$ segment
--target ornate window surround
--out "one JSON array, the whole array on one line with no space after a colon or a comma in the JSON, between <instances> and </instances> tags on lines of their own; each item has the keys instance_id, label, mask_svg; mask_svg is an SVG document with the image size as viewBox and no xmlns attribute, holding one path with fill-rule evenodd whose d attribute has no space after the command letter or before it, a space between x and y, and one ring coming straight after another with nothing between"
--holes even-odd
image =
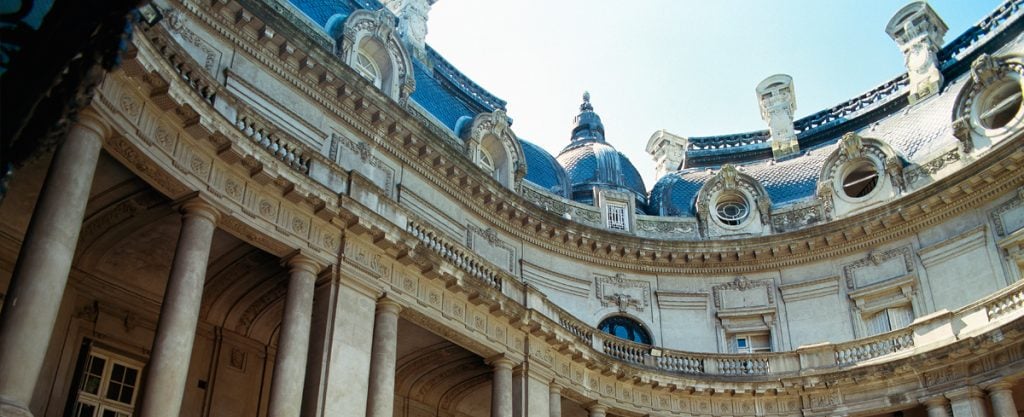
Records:
<instances>
[{"instance_id":1,"label":"ornate window surround","mask_svg":"<svg viewBox=\"0 0 1024 417\"><path fill-rule=\"evenodd\" d=\"M359 53L371 58L379 71L381 91L402 104L406 103L415 86L412 61L396 32L396 18L386 9L371 11L361 9L354 11L350 16L335 15L327 22L327 32L339 36L336 26L340 24L340 19L344 19L340 37L335 38L336 44L336 54L350 67L357 68L356 60Z\"/></svg>"},{"instance_id":2,"label":"ornate window surround","mask_svg":"<svg viewBox=\"0 0 1024 417\"><path fill-rule=\"evenodd\" d=\"M708 236L738 234L750 234L759 235L770 227L771 203L769 195L758 181L749 175L741 172L734 166L730 164L724 164L714 177L705 183L699 192L696 200L697 212L703 235ZM747 205L748 214L738 225L731 225L721 222L716 215L716 207L720 199L741 197Z\"/></svg>"},{"instance_id":3,"label":"ornate window surround","mask_svg":"<svg viewBox=\"0 0 1024 417\"><path fill-rule=\"evenodd\" d=\"M500 109L490 113L481 113L474 117L467 128L457 126L456 131L461 133L466 144L467 155L473 162L484 170L493 169L495 179L505 187L518 192L526 172L525 156L518 140L510 128L508 118L505 112ZM486 152L491 159L491 166L487 168L481 159L481 151Z\"/></svg>"},{"instance_id":4,"label":"ornate window surround","mask_svg":"<svg viewBox=\"0 0 1024 417\"><path fill-rule=\"evenodd\" d=\"M821 202L827 217L834 218L841 217L885 202L898 196L905 188L903 173L904 159L889 145L878 139L862 137L853 132L847 132L840 140L837 147L826 160L819 173L817 197ZM850 171L866 163L872 165L878 174L877 185L868 194L860 197L847 196L843 188L843 180Z\"/></svg>"},{"instance_id":5,"label":"ornate window surround","mask_svg":"<svg viewBox=\"0 0 1024 417\"><path fill-rule=\"evenodd\" d=\"M953 107L952 120L954 134L960 142L961 151L966 154L980 148L986 148L1006 138L1019 129L1024 120L1024 104L1004 126L990 129L986 127L979 118L985 109L979 108L1000 90L1015 83L1020 89L1024 82L1024 64L1020 55L1013 54L997 56L983 54L971 63L970 77L960 92Z\"/></svg>"}]
</instances>

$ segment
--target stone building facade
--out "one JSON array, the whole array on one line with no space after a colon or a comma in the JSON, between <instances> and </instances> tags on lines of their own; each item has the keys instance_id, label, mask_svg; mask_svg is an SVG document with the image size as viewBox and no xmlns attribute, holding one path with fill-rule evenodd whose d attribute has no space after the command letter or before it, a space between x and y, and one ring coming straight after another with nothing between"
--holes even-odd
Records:
<instances>
[{"instance_id":1,"label":"stone building facade","mask_svg":"<svg viewBox=\"0 0 1024 417\"><path fill-rule=\"evenodd\" d=\"M120 69L107 73L60 148L19 170L0 206L0 416L325 416L416 417L439 416L845 416L1012 417L1024 410L1024 110L1024 25L1019 1L1010 1L944 46L945 23L927 4L918 1L900 9L885 28L905 56L908 72L840 105L794 121L797 80L782 74L770 76L755 89L767 130L711 137L687 137L659 130L646 147L658 165L659 180L649 191L626 156L613 148L589 93L584 96L566 147L556 157L515 135L502 101L471 81L423 42L431 1L317 0L160 0L143 7L149 19L136 23Z\"/></svg>"}]
</instances>

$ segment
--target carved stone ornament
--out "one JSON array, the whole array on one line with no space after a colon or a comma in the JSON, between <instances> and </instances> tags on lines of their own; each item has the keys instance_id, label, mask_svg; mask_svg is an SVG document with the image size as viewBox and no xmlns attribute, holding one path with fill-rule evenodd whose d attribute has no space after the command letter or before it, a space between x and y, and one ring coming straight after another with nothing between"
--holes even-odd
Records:
<instances>
[{"instance_id":1,"label":"carved stone ornament","mask_svg":"<svg viewBox=\"0 0 1024 417\"><path fill-rule=\"evenodd\" d=\"M841 154L846 156L847 160L854 159L862 155L863 142L862 137L853 132L848 132L841 137L839 150Z\"/></svg>"},{"instance_id":2,"label":"carved stone ornament","mask_svg":"<svg viewBox=\"0 0 1024 417\"><path fill-rule=\"evenodd\" d=\"M651 291L651 287L650 283L645 281L625 279L623 274L619 273L614 276L597 276L595 280L596 288L596 296L603 307L616 306L620 312L624 312L628 309L632 309L637 311L642 312L650 305Z\"/></svg>"},{"instance_id":3,"label":"carved stone ornament","mask_svg":"<svg viewBox=\"0 0 1024 417\"><path fill-rule=\"evenodd\" d=\"M966 116L962 116L954 120L952 124L953 134L959 141L959 148L963 154L969 154L973 149L973 142L971 136L970 119Z\"/></svg>"},{"instance_id":4,"label":"carved stone ornament","mask_svg":"<svg viewBox=\"0 0 1024 417\"><path fill-rule=\"evenodd\" d=\"M822 182L818 184L817 193L817 197L820 201L826 219L832 218L834 207L833 197L834 191L830 182Z\"/></svg>"},{"instance_id":5,"label":"carved stone ornament","mask_svg":"<svg viewBox=\"0 0 1024 417\"><path fill-rule=\"evenodd\" d=\"M723 298L722 293L728 291L736 291L743 292L753 290L765 291L765 300L768 305L774 305L774 294L772 282L768 280L753 281L744 276L736 276L733 281L723 284L712 286L714 304L717 309L723 309Z\"/></svg>"},{"instance_id":6,"label":"carved stone ornament","mask_svg":"<svg viewBox=\"0 0 1024 417\"><path fill-rule=\"evenodd\" d=\"M893 186L898 192L902 192L905 188L905 183L903 175L903 164L899 157L895 156L889 156L885 161L885 170L891 181Z\"/></svg>"},{"instance_id":7,"label":"carved stone ornament","mask_svg":"<svg viewBox=\"0 0 1024 417\"><path fill-rule=\"evenodd\" d=\"M1003 63L1001 59L992 56L988 54L983 54L972 62L970 71L972 80L981 87L986 87L997 81L1003 77L1005 73L1002 69Z\"/></svg>"},{"instance_id":8,"label":"carved stone ornament","mask_svg":"<svg viewBox=\"0 0 1024 417\"><path fill-rule=\"evenodd\" d=\"M725 190L735 189L737 185L737 180L738 172L735 166L731 164L724 164L717 175L721 181Z\"/></svg>"}]
</instances>

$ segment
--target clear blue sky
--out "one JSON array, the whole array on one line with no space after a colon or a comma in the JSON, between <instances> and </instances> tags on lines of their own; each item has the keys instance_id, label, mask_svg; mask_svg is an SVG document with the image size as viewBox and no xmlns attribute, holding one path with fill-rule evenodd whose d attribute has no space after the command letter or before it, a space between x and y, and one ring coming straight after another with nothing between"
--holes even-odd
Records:
<instances>
[{"instance_id":1,"label":"clear blue sky","mask_svg":"<svg viewBox=\"0 0 1024 417\"><path fill-rule=\"evenodd\" d=\"M649 190L654 184L653 161L643 150L651 134L660 128L684 136L709 136L764 129L754 93L755 85L770 74L785 73L794 77L798 118L835 105L905 72L902 55L883 29L893 14L908 2L872 0L803 1L561 0L439 0L431 9L427 42L478 84L506 101L514 133L541 146L554 155L569 142L570 127L585 89L591 92L593 105L605 124L608 142L627 155L642 174ZM999 0L934 0L929 2L950 28L944 39L949 42L998 6Z\"/></svg>"}]
</instances>

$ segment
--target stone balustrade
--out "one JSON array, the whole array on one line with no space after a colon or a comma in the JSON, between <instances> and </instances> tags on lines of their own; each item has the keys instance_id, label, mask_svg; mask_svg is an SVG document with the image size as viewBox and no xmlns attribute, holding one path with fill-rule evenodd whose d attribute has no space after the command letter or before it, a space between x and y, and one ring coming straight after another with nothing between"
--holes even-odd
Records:
<instances>
[{"instance_id":1,"label":"stone balustrade","mask_svg":"<svg viewBox=\"0 0 1024 417\"><path fill-rule=\"evenodd\" d=\"M246 113L239 113L235 120L235 124L239 131L253 142L267 151L275 158L283 162L289 167L304 174L309 172L310 158L306 156L303 148L296 140L289 138L281 132L274 132L269 129L271 125L258 116Z\"/></svg>"},{"instance_id":2,"label":"stone balustrade","mask_svg":"<svg viewBox=\"0 0 1024 417\"><path fill-rule=\"evenodd\" d=\"M751 354L734 354L687 352L640 344L612 336L587 325L545 299L545 314L537 314L536 320L551 320L550 327L560 327L576 338L579 350L589 350L637 367L653 369L672 374L688 374L743 377L797 375L812 370L819 372L824 369L859 366L869 361L900 353L933 349L946 343L934 343L934 329L943 328L958 329L946 341L955 342L961 334L971 334L1009 322L1024 315L1024 279L987 298L955 312L922 318L905 328L870 337L837 344L827 343L798 348L794 351ZM989 319L981 323L977 317L986 315Z\"/></svg>"},{"instance_id":3,"label":"stone balustrade","mask_svg":"<svg viewBox=\"0 0 1024 417\"><path fill-rule=\"evenodd\" d=\"M835 363L839 366L846 366L855 364L860 362L913 348L914 346L913 332L911 328L905 328L862 339L835 345Z\"/></svg>"}]
</instances>

